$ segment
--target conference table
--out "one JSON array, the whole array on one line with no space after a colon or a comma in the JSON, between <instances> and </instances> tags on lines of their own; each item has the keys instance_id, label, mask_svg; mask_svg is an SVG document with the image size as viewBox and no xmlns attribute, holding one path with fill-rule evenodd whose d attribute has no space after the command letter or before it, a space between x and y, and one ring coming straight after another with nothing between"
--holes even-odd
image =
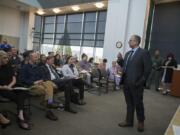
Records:
<instances>
[{"instance_id":1,"label":"conference table","mask_svg":"<svg viewBox=\"0 0 180 135\"><path fill-rule=\"evenodd\" d=\"M175 133L174 128L178 129L177 128L179 129L179 133L180 133L180 106L179 106L174 115L166 131L164 135L180 135L180 134L176 134Z\"/></svg>"}]
</instances>

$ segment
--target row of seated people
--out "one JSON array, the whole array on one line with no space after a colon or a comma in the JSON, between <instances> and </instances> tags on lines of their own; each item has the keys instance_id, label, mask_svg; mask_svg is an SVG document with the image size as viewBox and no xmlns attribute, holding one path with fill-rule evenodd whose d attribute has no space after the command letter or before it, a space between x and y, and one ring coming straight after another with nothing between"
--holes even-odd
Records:
<instances>
[{"instance_id":1,"label":"row of seated people","mask_svg":"<svg viewBox=\"0 0 180 135\"><path fill-rule=\"evenodd\" d=\"M44 105L46 105L47 109L46 113L46 117L52 120L58 120L57 116L55 116L50 108L57 108L57 104L53 104L54 89L64 90L65 96L65 111L73 113L77 112L70 107L71 96L74 92L73 88L76 87L79 89L80 100L78 102L79 106L85 104L84 100L84 83L91 87L92 79L92 70L95 65L91 61L87 62L87 55L83 54L82 57L82 61L78 62L74 57L70 56L66 58L66 61L63 66L59 66L62 72L57 72L58 66L54 66L55 62L54 59L56 58L50 54L47 58L45 55L41 55L40 60L38 58L38 54L32 51L28 51L22 65L18 64L20 60L13 57L9 57L10 61L9 63L8 56L5 52L1 51L1 61L5 60L0 69L1 80L10 80L6 82L0 81L0 89L6 94L0 93L0 95L9 98L17 103L19 110L18 116L19 122L19 126L24 129L30 129L30 128L23 115L23 107L24 101L27 97L27 93L23 92L15 91L6 91L15 86L16 82L16 78L18 75L18 80L23 86L30 87L31 91L36 94L41 95L41 94L45 95L44 100ZM112 62L112 67L108 68L107 72L110 79L114 79L114 75L117 79L116 82L119 86L120 76L115 76L120 70L115 61ZM79 77L79 73L80 69L85 72L85 82ZM104 63L98 65L98 68L107 71ZM18 96L22 96L20 102ZM10 73L7 77L7 72ZM15 69L13 73L13 68ZM57 64L57 59L56 62Z\"/></svg>"},{"instance_id":2,"label":"row of seated people","mask_svg":"<svg viewBox=\"0 0 180 135\"><path fill-rule=\"evenodd\" d=\"M71 95L74 91L73 92L73 87L77 87L79 90L80 99L78 103L79 105L83 105L85 104L84 99L84 84L81 78L78 77L78 72L76 68L73 64L73 60L72 57L68 57L67 61L63 68L63 73L64 77L59 76L59 75L55 69L52 65L54 64L54 57L50 56L46 58L46 63L38 66L36 63L38 58L36 53L32 51L32 52L29 53L29 58L28 63L24 64L20 69L18 75L14 73L13 67L9 64L9 59L7 53L3 51L0 51L0 95L2 96L10 99L16 103L18 108L18 122L20 127L24 129L30 129L30 127L27 121L25 120L23 107L25 99L28 98L26 91L13 90L13 88L16 84L16 77L18 76L20 83L24 85L29 87L31 91L37 94L41 94L45 95L44 99L44 103L45 103L47 108L46 113L46 117L51 120L58 120L58 117L53 114L52 109L57 107L53 102L54 90L55 88L62 89L64 90L65 94L65 111L72 112L70 113L75 113L77 112L70 107ZM1 122L4 120L1 121L0 122L6 125L10 122ZM4 117L0 117L0 121L3 118Z\"/></svg>"},{"instance_id":3,"label":"row of seated people","mask_svg":"<svg viewBox=\"0 0 180 135\"><path fill-rule=\"evenodd\" d=\"M107 64L107 59L103 59L102 63L99 64L95 63L94 64L94 59L92 56L88 61L88 57L84 52L81 57L81 61L78 61L77 57L73 57L74 64L75 64L79 72L83 77L84 82L87 87L93 87L93 83L92 85L94 74L92 74L93 70L94 69L99 68L99 69L107 74L110 80L115 80L117 88L118 89L121 78L119 73L122 72L122 64L119 65L118 59L117 61L112 61L112 66L108 68L107 69L106 62ZM59 52L58 53L57 51L55 55L54 52L48 52L48 56L53 56L54 58L54 62L53 66L58 69L63 67L62 66L66 63L66 59L70 56L66 55L61 56ZM12 65L18 67L21 63L21 61L18 55L17 54L17 50L16 48L12 48L10 53L7 53L11 55L11 61ZM45 64L46 62L46 55L37 53L38 57L38 65ZM28 55L27 55L29 51L28 51L23 54L24 58L23 63L28 63Z\"/></svg>"}]
</instances>

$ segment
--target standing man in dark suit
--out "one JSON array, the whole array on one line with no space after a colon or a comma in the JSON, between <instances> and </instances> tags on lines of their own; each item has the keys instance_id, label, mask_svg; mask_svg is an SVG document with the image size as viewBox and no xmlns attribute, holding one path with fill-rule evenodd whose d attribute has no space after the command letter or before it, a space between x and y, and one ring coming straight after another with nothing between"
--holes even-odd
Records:
<instances>
[{"instance_id":1,"label":"standing man in dark suit","mask_svg":"<svg viewBox=\"0 0 180 135\"><path fill-rule=\"evenodd\" d=\"M124 89L124 93L127 106L127 110L126 119L124 122L117 124L121 127L131 127L133 126L134 116L134 111L136 110L137 117L138 121L138 125L137 129L139 132L143 132L144 130L144 123L145 117L144 113L143 96L144 86L149 74L151 70L151 58L149 53L145 50L140 48L139 45L141 41L141 40L140 36L136 35L132 35L129 41L129 45L131 49L132 48L129 52L126 53L123 67L123 71Z\"/></svg>"}]
</instances>

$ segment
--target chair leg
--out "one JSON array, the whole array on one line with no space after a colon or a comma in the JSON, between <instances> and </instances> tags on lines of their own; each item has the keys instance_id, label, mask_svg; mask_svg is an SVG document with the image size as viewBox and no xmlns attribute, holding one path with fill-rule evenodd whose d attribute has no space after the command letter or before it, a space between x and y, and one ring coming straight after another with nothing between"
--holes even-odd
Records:
<instances>
[{"instance_id":1,"label":"chair leg","mask_svg":"<svg viewBox=\"0 0 180 135\"><path fill-rule=\"evenodd\" d=\"M107 80L106 87L106 93L110 92L109 91L109 82Z\"/></svg>"},{"instance_id":2,"label":"chair leg","mask_svg":"<svg viewBox=\"0 0 180 135\"><path fill-rule=\"evenodd\" d=\"M113 89L115 92L116 90L116 82L114 80Z\"/></svg>"},{"instance_id":3,"label":"chair leg","mask_svg":"<svg viewBox=\"0 0 180 135\"><path fill-rule=\"evenodd\" d=\"M101 84L99 80L98 85L99 97L101 94Z\"/></svg>"}]
</instances>

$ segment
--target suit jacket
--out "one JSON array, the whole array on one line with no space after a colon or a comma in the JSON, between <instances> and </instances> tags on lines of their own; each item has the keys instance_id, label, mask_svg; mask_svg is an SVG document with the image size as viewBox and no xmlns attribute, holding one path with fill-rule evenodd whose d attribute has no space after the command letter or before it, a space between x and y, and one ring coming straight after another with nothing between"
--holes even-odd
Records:
<instances>
[{"instance_id":1,"label":"suit jacket","mask_svg":"<svg viewBox=\"0 0 180 135\"><path fill-rule=\"evenodd\" d=\"M44 81L51 80L51 75L49 70L47 66L45 64L41 66L40 65L40 69L41 79L42 77ZM59 75L59 74L54 67L53 67L56 72L59 76L61 79L62 75Z\"/></svg>"},{"instance_id":2,"label":"suit jacket","mask_svg":"<svg viewBox=\"0 0 180 135\"><path fill-rule=\"evenodd\" d=\"M139 86L144 85L151 71L152 64L150 55L148 51L140 48L138 48L132 57L128 65L126 68L128 70L124 71L124 83L129 84L135 86ZM126 53L124 61L123 69L125 69L125 67L127 62L128 56L130 55L131 51L130 51Z\"/></svg>"}]
</instances>

